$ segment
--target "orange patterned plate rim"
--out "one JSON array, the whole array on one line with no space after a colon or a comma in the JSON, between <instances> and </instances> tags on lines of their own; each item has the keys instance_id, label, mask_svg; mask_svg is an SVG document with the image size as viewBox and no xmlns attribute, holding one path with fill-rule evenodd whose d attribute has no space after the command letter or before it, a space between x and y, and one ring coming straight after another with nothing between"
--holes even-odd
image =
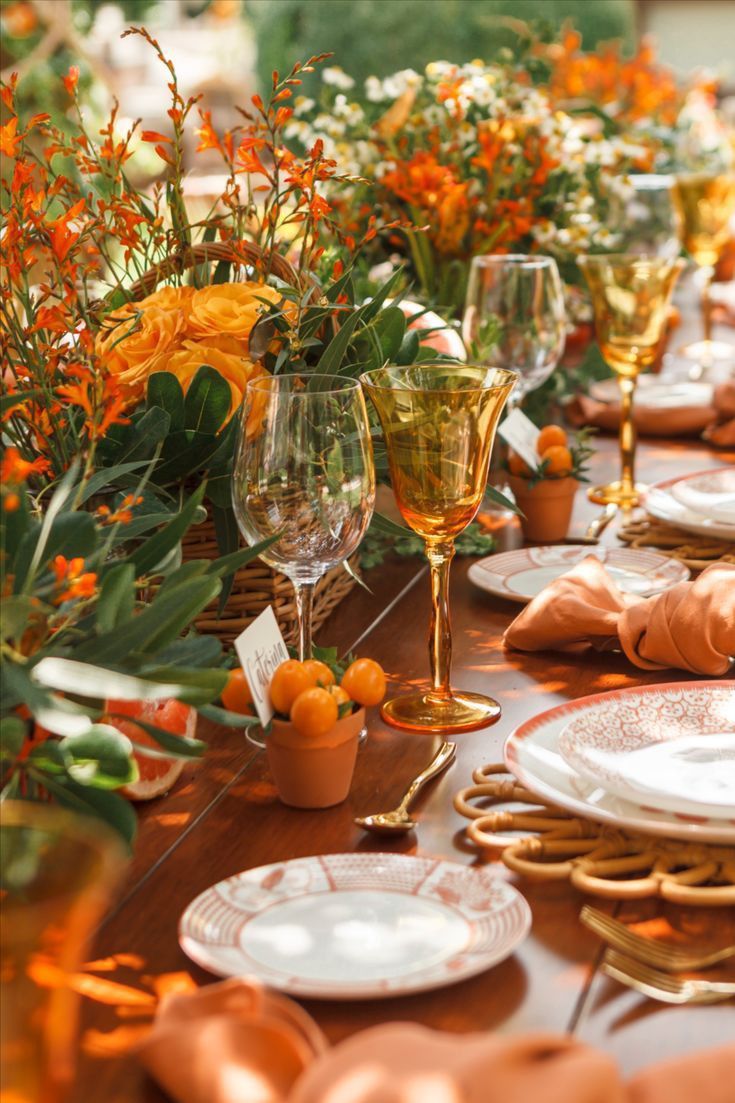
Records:
<instances>
[{"instance_id":1,"label":"orange patterned plate rim","mask_svg":"<svg viewBox=\"0 0 735 1103\"><path fill-rule=\"evenodd\" d=\"M346 853L292 859L241 872L206 889L185 910L179 923L179 941L185 953L200 966L220 976L254 975L269 986L296 996L342 1000L391 997L442 987L482 972L508 957L526 936L531 926L530 908L518 890L487 869L476 869L440 859L388 853Z\"/></svg>"}]
</instances>

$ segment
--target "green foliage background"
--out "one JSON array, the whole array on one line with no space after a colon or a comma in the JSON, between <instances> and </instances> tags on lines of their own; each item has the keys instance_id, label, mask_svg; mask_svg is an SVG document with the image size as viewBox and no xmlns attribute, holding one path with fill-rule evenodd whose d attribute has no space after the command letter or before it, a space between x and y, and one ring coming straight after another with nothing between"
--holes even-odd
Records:
<instances>
[{"instance_id":1,"label":"green foliage background","mask_svg":"<svg viewBox=\"0 0 735 1103\"><path fill-rule=\"evenodd\" d=\"M500 48L517 44L517 34L498 23L499 16L524 21L542 21L553 34L557 32L565 20L571 20L582 35L584 48L593 48L597 42L621 37L629 47L635 40L634 0L246 0L245 12L253 20L258 42L258 72L261 85L268 86L272 69L289 67L295 60L326 51L334 52L334 61L359 82L372 74L382 77L409 66L420 71L427 62L438 59L463 62L476 58L488 59Z\"/></svg>"}]
</instances>

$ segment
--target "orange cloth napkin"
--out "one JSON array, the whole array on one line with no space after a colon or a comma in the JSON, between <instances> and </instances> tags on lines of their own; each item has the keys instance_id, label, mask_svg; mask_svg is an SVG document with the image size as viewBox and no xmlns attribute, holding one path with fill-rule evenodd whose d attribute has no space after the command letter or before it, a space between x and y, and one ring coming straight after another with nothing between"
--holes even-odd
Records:
<instances>
[{"instance_id":1,"label":"orange cloth napkin","mask_svg":"<svg viewBox=\"0 0 735 1103\"><path fill-rule=\"evenodd\" d=\"M533 599L507 629L504 638L506 646L521 650L579 650L591 645L599 650L608 650L619 645L631 662L644 669L679 668L697 674L715 676L727 673L735 655L735 565L716 563L705 569L697 580L682 582L659 595L648 599L623 594L615 585L600 561L590 555L568 573L555 580Z\"/></svg>"},{"instance_id":2,"label":"orange cloth napkin","mask_svg":"<svg viewBox=\"0 0 735 1103\"><path fill-rule=\"evenodd\" d=\"M458 1036L407 1023L387 1023L361 1032L327 1050L320 1032L305 1011L286 998L265 991L254 981L236 979L163 1000L151 1033L139 1051L145 1066L177 1103L327 1103L505 1103L537 1100L546 1103L692 1103L731 1103L731 1089L735 1074L735 1047L701 1053L642 1072L625 1086L611 1057L562 1035L542 1034L502 1038L484 1032Z\"/></svg>"}]
</instances>

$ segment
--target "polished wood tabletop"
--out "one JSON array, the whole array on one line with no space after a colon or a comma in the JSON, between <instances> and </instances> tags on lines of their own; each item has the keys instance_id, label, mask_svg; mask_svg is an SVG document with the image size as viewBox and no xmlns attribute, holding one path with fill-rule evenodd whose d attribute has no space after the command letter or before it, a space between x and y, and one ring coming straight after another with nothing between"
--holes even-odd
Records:
<instances>
[{"instance_id":1,"label":"polished wood tabletop","mask_svg":"<svg viewBox=\"0 0 735 1103\"><path fill-rule=\"evenodd\" d=\"M185 906L210 884L246 869L284 859L329 852L382 850L444 857L470 866L491 860L468 845L463 830L466 823L453 808L453 794L470 783L473 768L502 758L502 744L514 726L551 706L591 693L687 677L676 673L640 671L619 654L512 653L504 650L500 638L520 607L477 590L467 579L468 560L457 558L452 569L453 682L458 687L493 694L502 703L502 718L491 728L457 737L457 762L430 786L417 805L418 830L394 841L365 834L353 824L353 816L394 806L410 779L430 760L439 742L436 738L402 733L382 725L375 709L369 720L369 739L360 750L351 794L342 805L322 811L297 811L280 804L263 754L236 731L202 725L200 733L210 746L202 762L188 768L169 795L140 807L140 830L133 858L115 902L97 935L85 987L80 1066L74 1098L79 1101L159 1101L164 1098L127 1049L149 1022L157 993L214 979L187 959L177 944L177 922ZM487 1030L508 1033L542 1030L570 1032L616 1056L626 1073L662 1058L732 1040L735 1035L735 1005L672 1007L639 996L600 973L601 944L577 919L586 898L565 883L536 883L514 877L496 860L497 875L515 883L531 905L534 928L510 959L481 975L446 988L414 996L352 1003L303 1001L333 1042L364 1027L390 1020L409 1020L456 1032ZM428 572L421 559L395 560L367 574L370 592L356 587L318 633L318 642L378 659L389 673L392 690L427 682ZM718 908L687 908L650 901L624 905L605 904L626 919L667 923L697 943L717 945L735 941L735 916ZM639 445L638 477L647 482L735 461L735 454L718 454L699 444L650 440ZM612 478L618 465L615 441L602 438L593 465L593 480ZM580 534L598 509L578 493L570 535ZM602 539L614 546L616 521Z\"/></svg>"}]
</instances>

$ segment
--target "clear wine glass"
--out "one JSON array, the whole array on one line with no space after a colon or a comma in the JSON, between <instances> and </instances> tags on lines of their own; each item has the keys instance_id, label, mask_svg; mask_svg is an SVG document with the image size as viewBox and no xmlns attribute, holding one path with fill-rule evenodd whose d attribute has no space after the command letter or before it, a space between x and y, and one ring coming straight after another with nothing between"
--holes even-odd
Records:
<instances>
[{"instance_id":1,"label":"clear wine glass","mask_svg":"<svg viewBox=\"0 0 735 1103\"><path fill-rule=\"evenodd\" d=\"M675 259L680 254L681 220L674 192L675 178L668 174L641 174L615 178L610 200L608 228L614 235L616 253L656 256L666 259Z\"/></svg>"},{"instance_id":2,"label":"clear wine glass","mask_svg":"<svg viewBox=\"0 0 735 1103\"><path fill-rule=\"evenodd\" d=\"M298 651L300 660L312 656L312 606L315 583L330 569L346 560L357 548L369 524L374 507L375 478L369 422L364 397L359 383L349 378L319 374L308 376L283 375L250 380L246 390L240 437L232 481L232 498L236 519L242 535L250 545L274 536L279 537L260 557L288 577L294 585L298 619Z\"/></svg>"},{"instance_id":3,"label":"clear wine glass","mask_svg":"<svg viewBox=\"0 0 735 1103\"><path fill-rule=\"evenodd\" d=\"M563 287L555 260L548 256L530 256L522 254L486 255L474 257L471 263L461 334L474 362L517 372L519 381L508 403L509 408L520 403L526 394L540 386L552 373L563 353L565 342L565 311Z\"/></svg>"}]
</instances>

